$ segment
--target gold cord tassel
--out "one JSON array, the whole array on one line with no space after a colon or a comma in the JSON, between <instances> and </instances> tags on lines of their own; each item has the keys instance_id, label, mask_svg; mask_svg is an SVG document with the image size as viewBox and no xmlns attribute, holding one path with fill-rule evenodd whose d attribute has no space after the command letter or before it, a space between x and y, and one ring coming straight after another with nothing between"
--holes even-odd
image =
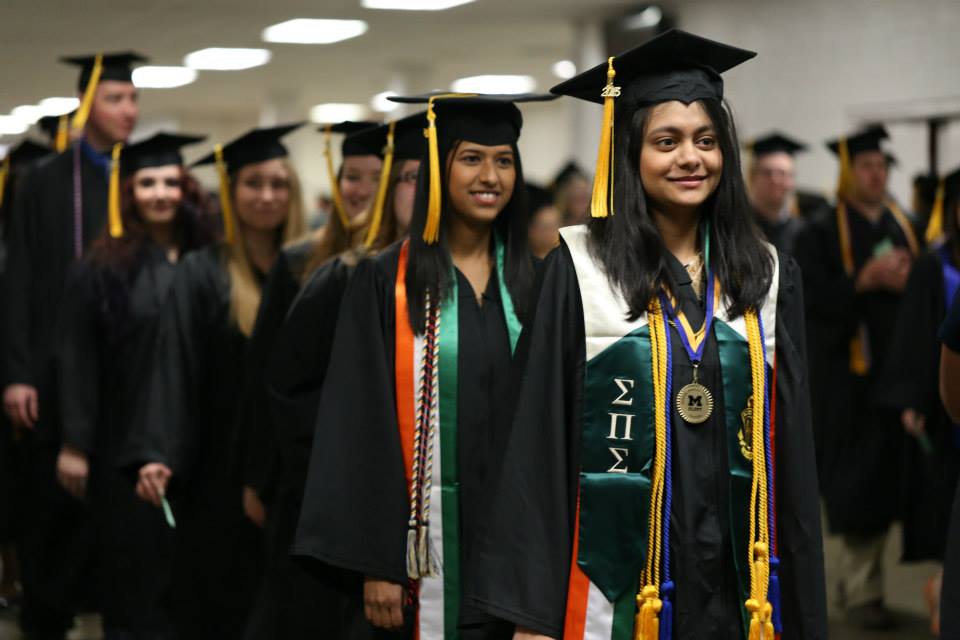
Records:
<instances>
[{"instance_id":1,"label":"gold cord tassel","mask_svg":"<svg viewBox=\"0 0 960 640\"><path fill-rule=\"evenodd\" d=\"M435 244L439 238L439 232L442 200L441 195L441 187L440 166L437 131L436 126L436 114L434 108L434 98L431 98L428 103L427 118L429 124L425 133L428 140L429 162L429 191L427 215L423 235L423 239L426 244Z\"/></svg>"},{"instance_id":2,"label":"gold cord tassel","mask_svg":"<svg viewBox=\"0 0 960 640\"><path fill-rule=\"evenodd\" d=\"M637 596L638 612L635 619L635 629L634 634L635 640L659 640L659 621L658 616L662 608L662 602L659 598L659 589L655 586L649 585L643 588L641 594Z\"/></svg>"},{"instance_id":3,"label":"gold cord tassel","mask_svg":"<svg viewBox=\"0 0 960 640\"><path fill-rule=\"evenodd\" d=\"M59 117L55 138L54 147L59 154L65 151L69 143L69 133L70 127L68 114L64 114Z\"/></svg>"},{"instance_id":4,"label":"gold cord tassel","mask_svg":"<svg viewBox=\"0 0 960 640\"><path fill-rule=\"evenodd\" d=\"M85 89L80 105L73 118L72 127L75 130L81 130L85 125L91 112L94 98L103 68L103 54L97 54L95 59L90 78Z\"/></svg>"},{"instance_id":5,"label":"gold cord tassel","mask_svg":"<svg viewBox=\"0 0 960 640\"><path fill-rule=\"evenodd\" d=\"M383 212L392 169L394 149L395 120L389 124L381 174L379 183L378 190L364 244L367 249L371 247L376 239L382 224Z\"/></svg>"},{"instance_id":6,"label":"gold cord tassel","mask_svg":"<svg viewBox=\"0 0 960 640\"><path fill-rule=\"evenodd\" d=\"M10 172L10 158L8 153L0 165L0 206L2 206L4 200L6 181L7 183L7 178Z\"/></svg>"},{"instance_id":7,"label":"gold cord tassel","mask_svg":"<svg viewBox=\"0 0 960 640\"><path fill-rule=\"evenodd\" d=\"M229 245L233 245L235 237L234 220L230 190L230 182L224 157L222 144L215 144L214 149L215 161L219 179L219 195L224 236L225 242Z\"/></svg>"},{"instance_id":8,"label":"gold cord tassel","mask_svg":"<svg viewBox=\"0 0 960 640\"><path fill-rule=\"evenodd\" d=\"M350 221L345 212L339 187L336 173L334 169L332 154L332 125L327 125L325 129L324 153L334 208L336 214L345 230L350 230Z\"/></svg>"},{"instance_id":9,"label":"gold cord tassel","mask_svg":"<svg viewBox=\"0 0 960 640\"><path fill-rule=\"evenodd\" d=\"M614 214L613 200L614 134L614 112L615 99L621 95L621 88L613 84L616 73L614 67L614 57L610 57L608 61L607 84L600 95L604 98L602 127L591 202L591 216L597 218L603 218Z\"/></svg>"},{"instance_id":10,"label":"gold cord tassel","mask_svg":"<svg viewBox=\"0 0 960 640\"><path fill-rule=\"evenodd\" d=\"M838 151L840 168L837 189L837 194L838 200L852 196L853 186L853 180L849 147L846 137L840 137L838 144Z\"/></svg>"},{"instance_id":11,"label":"gold cord tassel","mask_svg":"<svg viewBox=\"0 0 960 640\"><path fill-rule=\"evenodd\" d=\"M945 181L942 177L939 181L933 206L931 210L927 227L926 226L925 237L927 243L932 243L939 239L943 233L945 190Z\"/></svg>"},{"instance_id":12,"label":"gold cord tassel","mask_svg":"<svg viewBox=\"0 0 960 640\"><path fill-rule=\"evenodd\" d=\"M108 197L108 208L109 228L110 236L114 238L120 238L123 234L123 227L120 209L119 176L120 172L120 158L123 146L123 143L115 143L112 150L111 167L109 182Z\"/></svg>"}]
</instances>

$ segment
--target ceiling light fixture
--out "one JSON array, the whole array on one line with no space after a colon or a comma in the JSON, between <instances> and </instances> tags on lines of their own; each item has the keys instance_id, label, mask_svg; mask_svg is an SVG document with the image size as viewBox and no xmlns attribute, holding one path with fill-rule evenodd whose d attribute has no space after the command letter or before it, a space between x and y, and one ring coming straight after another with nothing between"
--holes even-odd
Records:
<instances>
[{"instance_id":1,"label":"ceiling light fixture","mask_svg":"<svg viewBox=\"0 0 960 640\"><path fill-rule=\"evenodd\" d=\"M560 60L552 65L552 73L557 77L565 80L571 78L576 75L577 71L575 63L570 60Z\"/></svg>"},{"instance_id":2,"label":"ceiling light fixture","mask_svg":"<svg viewBox=\"0 0 960 640\"><path fill-rule=\"evenodd\" d=\"M202 70L243 70L267 64L271 58L271 53L268 49L248 48L225 48L213 47L191 52L184 57L184 65L193 69Z\"/></svg>"},{"instance_id":3,"label":"ceiling light fixture","mask_svg":"<svg viewBox=\"0 0 960 640\"><path fill-rule=\"evenodd\" d=\"M663 11L658 5L650 5L642 10L625 18L623 25L626 30L635 30L651 28L659 25L663 17Z\"/></svg>"},{"instance_id":4,"label":"ceiling light fixture","mask_svg":"<svg viewBox=\"0 0 960 640\"><path fill-rule=\"evenodd\" d=\"M10 115L20 119L30 125L35 124L44 114L43 109L36 105L22 105L13 109Z\"/></svg>"},{"instance_id":5,"label":"ceiling light fixture","mask_svg":"<svg viewBox=\"0 0 960 640\"><path fill-rule=\"evenodd\" d=\"M333 123L350 120L356 121L365 119L368 115L368 111L367 107L361 104L347 103L327 103L316 105L310 109L310 120L316 123Z\"/></svg>"},{"instance_id":6,"label":"ceiling light fixture","mask_svg":"<svg viewBox=\"0 0 960 640\"><path fill-rule=\"evenodd\" d=\"M479 75L457 79L451 86L451 90L456 93L482 93L505 94L518 94L531 92L536 88L536 82L531 76L519 75Z\"/></svg>"},{"instance_id":7,"label":"ceiling light fixture","mask_svg":"<svg viewBox=\"0 0 960 640\"><path fill-rule=\"evenodd\" d=\"M134 85L138 88L173 88L190 84L196 80L198 74L196 70L188 67L178 66L142 66L133 70L132 77Z\"/></svg>"},{"instance_id":8,"label":"ceiling light fixture","mask_svg":"<svg viewBox=\"0 0 960 640\"><path fill-rule=\"evenodd\" d=\"M360 36L367 32L368 26L366 22L361 20L315 19L300 18L290 20L267 27L262 33L262 39L267 42L278 43L313 44L331 44Z\"/></svg>"},{"instance_id":9,"label":"ceiling light fixture","mask_svg":"<svg viewBox=\"0 0 960 640\"><path fill-rule=\"evenodd\" d=\"M26 132L29 127L29 125L22 119L12 115L0 115L0 135L17 135Z\"/></svg>"},{"instance_id":10,"label":"ceiling light fixture","mask_svg":"<svg viewBox=\"0 0 960 640\"><path fill-rule=\"evenodd\" d=\"M38 104L43 116L57 116L72 112L79 107L80 101L74 97L52 97L41 100Z\"/></svg>"},{"instance_id":11,"label":"ceiling light fixture","mask_svg":"<svg viewBox=\"0 0 960 640\"><path fill-rule=\"evenodd\" d=\"M473 2L475 0L361 0L361 6L368 9L397 10L420 11L436 11L445 10Z\"/></svg>"},{"instance_id":12,"label":"ceiling light fixture","mask_svg":"<svg viewBox=\"0 0 960 640\"><path fill-rule=\"evenodd\" d=\"M371 108L375 111L383 113L388 113L393 111L400 107L400 104L389 100L389 97L399 95L395 92L391 91L384 91L373 96L370 103Z\"/></svg>"}]
</instances>

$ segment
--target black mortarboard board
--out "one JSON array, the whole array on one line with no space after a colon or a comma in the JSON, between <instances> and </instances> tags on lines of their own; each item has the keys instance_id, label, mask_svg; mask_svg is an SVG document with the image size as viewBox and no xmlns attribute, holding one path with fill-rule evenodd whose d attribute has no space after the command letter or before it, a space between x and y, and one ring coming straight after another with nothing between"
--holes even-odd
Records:
<instances>
[{"instance_id":1,"label":"black mortarboard board","mask_svg":"<svg viewBox=\"0 0 960 640\"><path fill-rule=\"evenodd\" d=\"M360 132L376 128L380 123L372 121L345 121L335 124L321 125L317 130L329 134L336 133L345 135L341 145L341 157L368 155L381 155L382 149L382 143L375 151L361 144L357 144L352 139L354 135Z\"/></svg>"},{"instance_id":2,"label":"black mortarboard board","mask_svg":"<svg viewBox=\"0 0 960 640\"><path fill-rule=\"evenodd\" d=\"M534 215L540 210L546 207L554 205L554 199L551 191L543 187L527 182L526 185L527 189L528 203L528 209L531 221Z\"/></svg>"},{"instance_id":3,"label":"black mortarboard board","mask_svg":"<svg viewBox=\"0 0 960 640\"><path fill-rule=\"evenodd\" d=\"M303 125L303 121L270 127L259 127L251 130L226 144L222 148L223 159L226 165L227 171L232 174L244 166L277 158L288 157L288 151L279 139ZM217 163L216 152L207 155L193 163L191 167Z\"/></svg>"},{"instance_id":4,"label":"black mortarboard board","mask_svg":"<svg viewBox=\"0 0 960 640\"><path fill-rule=\"evenodd\" d=\"M807 149L806 145L793 139L778 131L762 136L757 137L745 145L752 153L755 159L771 153L783 152L792 155Z\"/></svg>"},{"instance_id":5,"label":"black mortarboard board","mask_svg":"<svg viewBox=\"0 0 960 640\"><path fill-rule=\"evenodd\" d=\"M859 153L870 151L883 151L881 141L889 138L887 130L881 125L875 125L845 137L849 155L851 159ZM830 151L839 156L841 139L839 138L826 142L827 146Z\"/></svg>"},{"instance_id":6,"label":"black mortarboard board","mask_svg":"<svg viewBox=\"0 0 960 640\"><path fill-rule=\"evenodd\" d=\"M615 71L615 85L620 87L619 100L638 107L677 99L687 104L703 98L721 99L723 95L723 82L720 74L756 56L754 52L710 40L681 30L672 29L634 48L613 57L612 64ZM609 60L552 87L551 92L602 104L610 66Z\"/></svg>"},{"instance_id":7,"label":"black mortarboard board","mask_svg":"<svg viewBox=\"0 0 960 640\"><path fill-rule=\"evenodd\" d=\"M382 155L387 142L388 133L392 123L394 132L393 149L393 161L421 159L427 150L427 145L424 130L426 123L426 112L423 111L392 122L373 127L347 137L353 147L371 154Z\"/></svg>"},{"instance_id":8,"label":"black mortarboard board","mask_svg":"<svg viewBox=\"0 0 960 640\"><path fill-rule=\"evenodd\" d=\"M29 139L25 139L10 149L6 157L9 158L11 166L24 166L38 159L48 155L52 152L51 147L35 142Z\"/></svg>"},{"instance_id":9,"label":"black mortarboard board","mask_svg":"<svg viewBox=\"0 0 960 640\"><path fill-rule=\"evenodd\" d=\"M161 132L149 138L124 148L121 157L121 171L125 174L131 174L141 169L172 165L183 165L183 160L181 153L181 148L188 145L198 143L206 139L206 136L198 136L186 134L173 134Z\"/></svg>"},{"instance_id":10,"label":"black mortarboard board","mask_svg":"<svg viewBox=\"0 0 960 640\"><path fill-rule=\"evenodd\" d=\"M132 82L132 65L139 62L146 62L147 58L135 52L127 51L127 52L102 53L102 68L99 79L100 81L109 80L125 82ZM84 93L91 78L97 59L97 54L92 55L63 57L59 61L72 65L79 66L81 70L78 81L78 90Z\"/></svg>"}]
</instances>

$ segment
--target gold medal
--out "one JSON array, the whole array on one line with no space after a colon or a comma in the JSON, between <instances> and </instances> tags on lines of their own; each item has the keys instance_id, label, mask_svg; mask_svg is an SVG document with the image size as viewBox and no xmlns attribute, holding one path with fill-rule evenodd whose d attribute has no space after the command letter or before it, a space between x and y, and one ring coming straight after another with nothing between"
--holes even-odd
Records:
<instances>
[{"instance_id":1,"label":"gold medal","mask_svg":"<svg viewBox=\"0 0 960 640\"><path fill-rule=\"evenodd\" d=\"M707 421L713 413L713 400L712 395L708 388L698 382L698 365L693 365L693 381L681 388L676 398L677 409L683 419L689 424L701 424Z\"/></svg>"}]
</instances>

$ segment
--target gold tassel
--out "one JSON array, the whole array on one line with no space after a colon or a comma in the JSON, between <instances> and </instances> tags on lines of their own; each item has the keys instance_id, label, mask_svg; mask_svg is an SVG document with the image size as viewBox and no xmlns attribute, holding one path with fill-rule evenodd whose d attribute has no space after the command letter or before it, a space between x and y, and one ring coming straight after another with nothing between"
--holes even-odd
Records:
<instances>
[{"instance_id":1,"label":"gold tassel","mask_svg":"<svg viewBox=\"0 0 960 640\"><path fill-rule=\"evenodd\" d=\"M235 237L234 220L230 190L230 182L224 157L222 144L215 144L214 149L215 161L219 179L219 195L221 207L221 212L224 235L225 242L229 245L233 245Z\"/></svg>"},{"instance_id":2,"label":"gold tassel","mask_svg":"<svg viewBox=\"0 0 960 640\"><path fill-rule=\"evenodd\" d=\"M344 229L349 231L351 227L350 221L345 212L339 187L336 173L334 169L332 154L332 125L325 126L325 132L324 152L334 209Z\"/></svg>"},{"instance_id":3,"label":"gold tassel","mask_svg":"<svg viewBox=\"0 0 960 640\"><path fill-rule=\"evenodd\" d=\"M441 210L442 205L440 167L438 140L436 125L436 114L434 108L434 97L431 97L428 103L427 117L428 123L426 134L428 140L429 160L429 191L427 215L423 235L423 239L426 244L435 244L439 238L439 233Z\"/></svg>"},{"instance_id":4,"label":"gold tassel","mask_svg":"<svg viewBox=\"0 0 960 640\"><path fill-rule=\"evenodd\" d=\"M103 68L103 54L97 54L95 59L90 78L85 89L81 103L73 118L72 127L75 130L81 130L85 125L89 117L93 105L93 101Z\"/></svg>"},{"instance_id":5,"label":"gold tassel","mask_svg":"<svg viewBox=\"0 0 960 640\"><path fill-rule=\"evenodd\" d=\"M939 239L943 233L945 190L945 181L942 177L939 181L933 206L931 210L927 227L926 226L925 237L927 243L932 243Z\"/></svg>"},{"instance_id":6,"label":"gold tassel","mask_svg":"<svg viewBox=\"0 0 960 640\"><path fill-rule=\"evenodd\" d=\"M840 199L851 197L853 189L853 180L851 164L851 160L848 143L846 137L840 137L838 144L838 151L840 168L839 173L837 189L837 197Z\"/></svg>"},{"instance_id":7,"label":"gold tassel","mask_svg":"<svg viewBox=\"0 0 960 640\"><path fill-rule=\"evenodd\" d=\"M659 598L659 589L655 586L649 585L644 587L636 599L640 609L635 617L634 640L658 640L659 634L659 622L658 615L662 608L662 602Z\"/></svg>"},{"instance_id":8,"label":"gold tassel","mask_svg":"<svg viewBox=\"0 0 960 640\"><path fill-rule=\"evenodd\" d=\"M116 238L122 237L123 233L123 227L120 209L119 177L120 171L120 158L123 147L123 143L116 143L113 147L112 152L108 194L108 207L109 229L111 237Z\"/></svg>"},{"instance_id":9,"label":"gold tassel","mask_svg":"<svg viewBox=\"0 0 960 640\"><path fill-rule=\"evenodd\" d=\"M65 151L69 143L69 133L70 127L68 114L64 114L59 117L58 124L55 136L54 148L59 153Z\"/></svg>"},{"instance_id":10,"label":"gold tassel","mask_svg":"<svg viewBox=\"0 0 960 640\"><path fill-rule=\"evenodd\" d=\"M607 84L600 95L604 98L602 127L594 180L591 204L591 216L597 218L603 218L614 214L613 200L614 132L615 99L621 95L621 88L613 84L616 73L614 67L614 57L610 57L608 61Z\"/></svg>"},{"instance_id":11,"label":"gold tassel","mask_svg":"<svg viewBox=\"0 0 960 640\"><path fill-rule=\"evenodd\" d=\"M0 206L1 208L4 200L6 181L7 183L7 178L10 172L10 158L8 153L0 165Z\"/></svg>"},{"instance_id":12,"label":"gold tassel","mask_svg":"<svg viewBox=\"0 0 960 640\"><path fill-rule=\"evenodd\" d=\"M379 183L378 190L364 244L368 250L375 241L381 227L384 207L389 185L392 168L394 151L394 135L396 122L394 121L389 124L381 174Z\"/></svg>"}]
</instances>

